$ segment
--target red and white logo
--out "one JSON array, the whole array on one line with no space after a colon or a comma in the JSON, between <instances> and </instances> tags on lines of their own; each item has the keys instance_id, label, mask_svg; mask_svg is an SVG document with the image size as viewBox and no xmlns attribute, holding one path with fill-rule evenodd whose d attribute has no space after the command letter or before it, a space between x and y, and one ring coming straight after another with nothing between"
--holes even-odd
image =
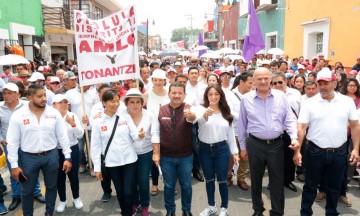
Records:
<instances>
[{"instance_id":1,"label":"red and white logo","mask_svg":"<svg viewBox=\"0 0 360 216\"><path fill-rule=\"evenodd\" d=\"M29 119L24 119L23 122L24 126L25 125L31 124L30 123Z\"/></svg>"},{"instance_id":2,"label":"red and white logo","mask_svg":"<svg viewBox=\"0 0 360 216\"><path fill-rule=\"evenodd\" d=\"M102 132L107 131L107 126L101 126L101 130Z\"/></svg>"}]
</instances>

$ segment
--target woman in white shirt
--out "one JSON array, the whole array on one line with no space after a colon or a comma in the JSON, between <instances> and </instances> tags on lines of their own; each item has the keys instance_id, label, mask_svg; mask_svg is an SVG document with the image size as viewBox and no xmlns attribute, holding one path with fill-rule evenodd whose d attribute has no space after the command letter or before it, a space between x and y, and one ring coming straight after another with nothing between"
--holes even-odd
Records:
<instances>
[{"instance_id":1,"label":"woman in white shirt","mask_svg":"<svg viewBox=\"0 0 360 216\"><path fill-rule=\"evenodd\" d=\"M200 142L199 155L201 164L206 181L206 188L209 206L200 213L200 216L207 216L216 213L217 210L214 197L215 191L215 176L218 182L221 199L221 210L219 216L227 216L228 199L227 172L230 160L230 154L232 154L235 162L239 160L233 127L232 125L233 117L231 114L230 108L227 103L225 95L220 85L211 85L205 90L204 97L204 102L203 106L199 108L197 115L199 126L199 138Z\"/></svg>"},{"instance_id":2,"label":"woman in white shirt","mask_svg":"<svg viewBox=\"0 0 360 216\"><path fill-rule=\"evenodd\" d=\"M122 215L128 216L132 216L132 211L133 189L135 185L136 164L137 156L133 143L134 141L140 134L137 130L131 118L124 112L117 114L117 112L120 102L119 92L115 90L107 90L102 97L102 101L105 108L101 117L94 119L91 136L91 155L94 165L94 169L97 179L102 180L104 175L109 175L115 187L118 201L121 209ZM108 145L113 129L115 129L113 138ZM101 164L102 162L101 157L103 157L104 165L102 171Z\"/></svg>"},{"instance_id":3,"label":"woman in white shirt","mask_svg":"<svg viewBox=\"0 0 360 216\"><path fill-rule=\"evenodd\" d=\"M143 95L146 103L147 110L154 114L156 117L158 114L161 106L167 104L171 101L170 100L168 96L168 92L166 88L165 88L167 77L166 79L165 71L164 71L160 69L155 69L151 77L151 82L152 80L153 85L152 89L150 89ZM150 193L153 196L157 195L158 191L158 180L159 174L158 169L153 163L152 172L151 170L152 180L152 185Z\"/></svg>"},{"instance_id":4,"label":"woman in white shirt","mask_svg":"<svg viewBox=\"0 0 360 216\"><path fill-rule=\"evenodd\" d=\"M135 139L133 144L138 157L136 164L136 183L134 191L135 196L134 197L132 210L133 216L137 211L141 206L141 216L149 216L149 204L150 200L149 189L149 177L150 171L152 167L152 157L153 151L151 140L151 126L154 117L152 113L147 110L142 108L144 101L141 92L136 88L132 88L127 91L124 102L127 107L127 112L129 116L130 116L138 131L140 131L144 137Z\"/></svg>"},{"instance_id":5,"label":"woman in white shirt","mask_svg":"<svg viewBox=\"0 0 360 216\"><path fill-rule=\"evenodd\" d=\"M80 209L84 206L79 196L79 180L78 176L79 162L79 152L78 139L82 137L84 133L84 130L77 116L73 113L68 111L68 102L66 96L63 94L56 94L52 99L53 107L59 111L62 116L66 126L68 135L70 141L71 149L72 169L67 175L69 179L72 193L73 197L73 201L75 208ZM58 206L56 210L60 213L64 212L65 208L67 207L66 192L66 173L61 169L59 169L57 181L57 188L60 201ZM59 159L59 164L63 164L65 159L60 145L58 143Z\"/></svg>"}]
</instances>

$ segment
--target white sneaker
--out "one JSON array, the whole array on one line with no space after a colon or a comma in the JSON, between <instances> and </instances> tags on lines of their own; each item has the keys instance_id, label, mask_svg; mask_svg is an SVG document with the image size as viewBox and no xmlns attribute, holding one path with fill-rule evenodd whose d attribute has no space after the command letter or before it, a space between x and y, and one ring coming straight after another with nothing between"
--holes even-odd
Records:
<instances>
[{"instance_id":1,"label":"white sneaker","mask_svg":"<svg viewBox=\"0 0 360 216\"><path fill-rule=\"evenodd\" d=\"M227 209L228 208L221 208L221 210L219 216L228 216Z\"/></svg>"},{"instance_id":2,"label":"white sneaker","mask_svg":"<svg viewBox=\"0 0 360 216\"><path fill-rule=\"evenodd\" d=\"M67 206L67 201L63 202L60 201L60 202L56 210L59 214L60 213L64 212Z\"/></svg>"},{"instance_id":3,"label":"white sneaker","mask_svg":"<svg viewBox=\"0 0 360 216\"><path fill-rule=\"evenodd\" d=\"M74 205L76 209L80 209L83 208L83 203L81 199L80 200L80 196L79 198L73 200Z\"/></svg>"},{"instance_id":4,"label":"white sneaker","mask_svg":"<svg viewBox=\"0 0 360 216\"><path fill-rule=\"evenodd\" d=\"M217 211L216 205L214 206L210 206L203 210L200 214L200 216L209 216L216 213Z\"/></svg>"}]
</instances>

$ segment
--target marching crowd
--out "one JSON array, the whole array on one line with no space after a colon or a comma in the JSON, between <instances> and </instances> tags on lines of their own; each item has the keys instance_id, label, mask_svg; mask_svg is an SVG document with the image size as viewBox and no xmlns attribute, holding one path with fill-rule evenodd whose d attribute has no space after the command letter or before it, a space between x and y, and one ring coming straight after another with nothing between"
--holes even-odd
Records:
<instances>
[{"instance_id":1,"label":"marching crowd","mask_svg":"<svg viewBox=\"0 0 360 216\"><path fill-rule=\"evenodd\" d=\"M336 209L339 200L350 207L353 202L346 196L347 185L354 175L359 175L355 169L359 158L360 128L359 124L360 106L360 56L348 75L340 61L331 66L321 53L310 60L302 57L290 59L286 56L256 55L248 64L242 59L232 60L225 56L221 59L199 59L195 56L177 56L175 62L162 61L153 53L150 58L139 56L140 80L120 80L79 88L76 62L70 60L52 63L47 66L40 66L36 61L26 65L4 66L0 81L3 100L0 104L1 142L10 172L12 202L7 209L4 205L3 193L8 189L0 177L0 215L16 209L21 203L24 216L33 215L33 199L46 204L45 215L53 215L55 210L60 213L65 211L68 204L66 193L66 177L70 180L73 204L78 210L84 206L79 193L79 173L86 172L100 180L103 191L102 202L110 201L112 192L111 181L114 186L122 215L129 216L139 213L143 216L149 216L150 196L157 196L159 175L163 174L165 208L168 216L175 215L176 182L180 185L182 215L191 216L192 178L205 183L208 205L199 215L206 216L219 212L220 216L228 216L228 187L232 185L232 176L236 176L238 188L251 191L254 216L261 216L265 210L262 198L262 182L265 170L268 169L271 200L270 215L284 215L285 202L284 187L296 193L295 178L304 183L302 194L300 215L311 215L314 201L326 200L325 215L339 215ZM39 171L43 173L46 190L45 197L40 193ZM215 200L215 182L220 194L221 200ZM57 194L60 201L55 209ZM250 180L245 179L250 171Z\"/></svg>"}]
</instances>

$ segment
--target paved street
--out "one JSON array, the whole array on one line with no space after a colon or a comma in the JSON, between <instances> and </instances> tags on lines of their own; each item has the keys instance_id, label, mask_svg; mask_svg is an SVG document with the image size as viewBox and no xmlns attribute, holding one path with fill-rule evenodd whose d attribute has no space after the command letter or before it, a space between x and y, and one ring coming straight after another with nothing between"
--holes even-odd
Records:
<instances>
[{"instance_id":1,"label":"paved street","mask_svg":"<svg viewBox=\"0 0 360 216\"><path fill-rule=\"evenodd\" d=\"M107 203L101 202L102 190L100 184L95 178L85 174L80 174L80 195L84 203L84 208L81 210L76 210L71 202L71 193L69 183L67 185L68 208L61 214L56 213L53 215L61 215L65 216L72 215L120 215L120 209L115 196ZM251 196L250 191L242 191L236 186L231 186L229 192L229 215L246 216L253 214L252 207ZM357 182L351 181L348 195L353 203L353 207L349 208L339 203L338 209L342 215L360 215L360 190ZM205 187L204 183L193 180L193 191L192 212L194 216L199 214L207 205L207 201ZM285 215L289 216L294 215L299 215L302 183L296 180L294 183L300 189L295 193L285 188L286 195ZM162 180L160 180L160 191L157 196L151 198L151 206L150 211L152 215L160 216L165 214L163 195L163 187ZM268 211L270 208L270 198L269 191L265 188L269 181L266 175L263 184L263 197L266 210L265 215L269 215ZM314 203L314 215L324 215L325 202ZM44 214L44 204L36 203L34 206L35 210L34 215L38 216ZM9 172L4 168L1 172L9 192ZM177 210L176 215L181 215L181 210L180 189L179 193L176 197ZM7 215L14 215L19 216L23 214L19 206L17 211L11 212ZM7 208L11 201L10 192L5 197L5 204ZM216 201L219 206L220 203L220 196L217 190L216 195ZM41 182L44 190L43 181Z\"/></svg>"}]
</instances>

